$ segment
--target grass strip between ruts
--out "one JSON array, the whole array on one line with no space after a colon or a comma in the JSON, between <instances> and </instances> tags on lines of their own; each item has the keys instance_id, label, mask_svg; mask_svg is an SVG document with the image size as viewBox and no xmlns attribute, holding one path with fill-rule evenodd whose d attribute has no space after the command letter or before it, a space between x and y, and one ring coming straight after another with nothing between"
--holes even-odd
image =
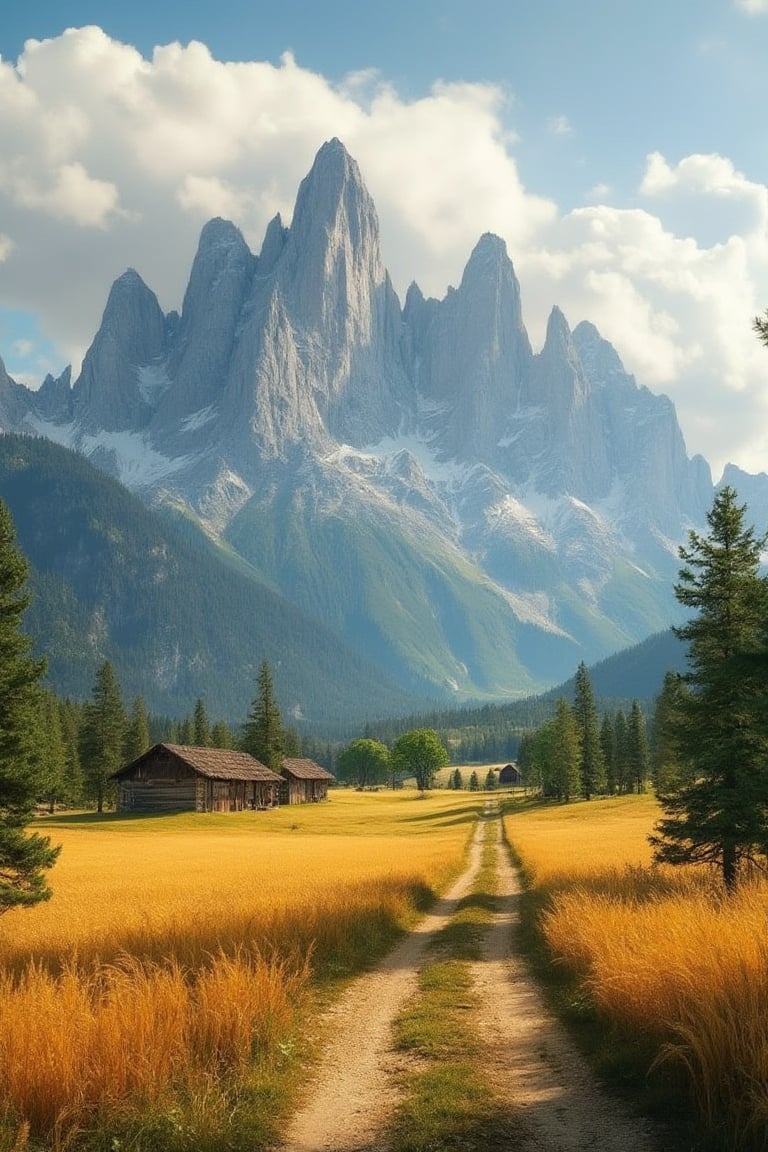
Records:
<instances>
[{"instance_id":1,"label":"grass strip between ruts","mask_svg":"<svg viewBox=\"0 0 768 1152\"><path fill-rule=\"evenodd\" d=\"M392 1152L446 1152L455 1148L467 1152L480 1152L520 1138L519 1121L499 1102L483 1066L482 1047L474 1019L479 1000L472 983L471 963L480 959L483 939L493 919L497 904L497 851L494 816L485 822L485 838L481 867L472 889L446 927L436 935L432 947L436 957L420 972L418 997L395 1021L395 1046L411 1057L411 1067L402 1073L403 1096L388 1131Z\"/></svg>"}]
</instances>

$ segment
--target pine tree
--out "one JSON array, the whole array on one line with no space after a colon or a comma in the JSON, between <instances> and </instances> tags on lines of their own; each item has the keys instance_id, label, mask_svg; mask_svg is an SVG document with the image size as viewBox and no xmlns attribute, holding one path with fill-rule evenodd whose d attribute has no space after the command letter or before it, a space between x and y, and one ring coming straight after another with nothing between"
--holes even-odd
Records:
<instances>
[{"instance_id":1,"label":"pine tree","mask_svg":"<svg viewBox=\"0 0 768 1152\"><path fill-rule=\"evenodd\" d=\"M606 790L609 795L613 795L617 790L617 770L618 750L615 724L611 717L606 713L603 717L600 728L600 741L606 768Z\"/></svg>"},{"instance_id":2,"label":"pine tree","mask_svg":"<svg viewBox=\"0 0 768 1152\"><path fill-rule=\"evenodd\" d=\"M86 799L96 804L97 812L102 813L105 805L114 798L115 788L109 777L121 767L126 727L126 717L116 673L110 661L104 661L97 672L91 700L85 706L81 733L80 752L84 775Z\"/></svg>"},{"instance_id":3,"label":"pine tree","mask_svg":"<svg viewBox=\"0 0 768 1152\"><path fill-rule=\"evenodd\" d=\"M631 775L631 766L629 728L625 713L621 709L616 712L614 722L616 745L616 780L618 793L625 793L630 789Z\"/></svg>"},{"instance_id":4,"label":"pine tree","mask_svg":"<svg viewBox=\"0 0 768 1152\"><path fill-rule=\"evenodd\" d=\"M198 698L195 705L193 720L194 727L193 736L194 745L200 747L207 747L211 745L211 733L210 726L204 702L202 698Z\"/></svg>"},{"instance_id":5,"label":"pine tree","mask_svg":"<svg viewBox=\"0 0 768 1152\"><path fill-rule=\"evenodd\" d=\"M234 746L234 739L227 725L222 721L216 721L211 730L211 743L212 747L222 749L232 749Z\"/></svg>"},{"instance_id":6,"label":"pine tree","mask_svg":"<svg viewBox=\"0 0 768 1152\"><path fill-rule=\"evenodd\" d=\"M673 792L684 785L691 784L694 776L693 761L682 750L677 736L683 709L682 700L690 691L680 673L666 672L661 692L655 701L650 754L653 785L657 793Z\"/></svg>"},{"instance_id":7,"label":"pine tree","mask_svg":"<svg viewBox=\"0 0 768 1152\"><path fill-rule=\"evenodd\" d=\"M468 790L474 792L479 790L479 780L477 772L473 770L470 776Z\"/></svg>"},{"instance_id":8,"label":"pine tree","mask_svg":"<svg viewBox=\"0 0 768 1152\"><path fill-rule=\"evenodd\" d=\"M646 722L637 700L632 703L628 725L629 745L629 754L631 769L631 787L638 793L645 792L650 766Z\"/></svg>"},{"instance_id":9,"label":"pine tree","mask_svg":"<svg viewBox=\"0 0 768 1152\"><path fill-rule=\"evenodd\" d=\"M574 713L566 700L561 698L557 703L556 714L553 726L553 736L551 749L553 758L553 773L558 798L566 802L579 795L581 788L581 748L578 727Z\"/></svg>"},{"instance_id":10,"label":"pine tree","mask_svg":"<svg viewBox=\"0 0 768 1152\"><path fill-rule=\"evenodd\" d=\"M54 813L56 803L64 800L66 793L66 770L67 758L58 700L52 692L47 691L42 694L41 703L40 720L42 740L41 747L42 769L41 775L42 785L39 798L47 802L49 813Z\"/></svg>"},{"instance_id":11,"label":"pine tree","mask_svg":"<svg viewBox=\"0 0 768 1152\"><path fill-rule=\"evenodd\" d=\"M127 725L124 746L124 757L126 762L130 762L142 755L150 746L149 721L146 706L142 696L138 694L134 699Z\"/></svg>"},{"instance_id":12,"label":"pine tree","mask_svg":"<svg viewBox=\"0 0 768 1152\"><path fill-rule=\"evenodd\" d=\"M768 845L768 728L765 722L768 688L763 669L765 658L765 622L768 615L768 586L759 573L761 551L767 542L744 525L745 508L738 505L735 491L727 485L718 493L708 516L709 533L705 538L691 531L688 546L679 550L683 564L675 590L678 600L694 615L676 634L688 644L689 673L685 676L691 690L679 700L676 711L676 739L683 761L693 764L693 778L659 793L664 816L651 839L656 860L673 863L701 863L717 865L727 891L735 889L743 863L764 859Z\"/></svg>"},{"instance_id":13,"label":"pine tree","mask_svg":"<svg viewBox=\"0 0 768 1152\"><path fill-rule=\"evenodd\" d=\"M60 719L65 751L65 799L68 804L74 806L81 805L84 798L84 783L79 751L80 737L83 709L81 705L69 699L59 702Z\"/></svg>"},{"instance_id":14,"label":"pine tree","mask_svg":"<svg viewBox=\"0 0 768 1152\"><path fill-rule=\"evenodd\" d=\"M485 778L484 785L484 790L495 790L498 785L497 777L492 769L489 769Z\"/></svg>"},{"instance_id":15,"label":"pine tree","mask_svg":"<svg viewBox=\"0 0 768 1152\"><path fill-rule=\"evenodd\" d=\"M462 774L458 766L454 771L451 778L452 783L451 785L454 790L463 790L464 786Z\"/></svg>"},{"instance_id":16,"label":"pine tree","mask_svg":"<svg viewBox=\"0 0 768 1152\"><path fill-rule=\"evenodd\" d=\"M12 519L4 503L0 500L0 914L13 907L30 906L49 897L50 893L44 873L53 866L60 848L52 848L48 838L26 832L42 782L39 739L40 693L39 683L44 671L44 662L32 658L30 641L21 628L22 617L30 601L25 589L28 572L27 563L16 546Z\"/></svg>"},{"instance_id":17,"label":"pine tree","mask_svg":"<svg viewBox=\"0 0 768 1152\"><path fill-rule=\"evenodd\" d=\"M580 765L581 791L588 801L596 794L604 793L606 789L606 770L600 740L597 711L590 679L585 665L582 661L578 667L575 678L575 689L573 709L580 743Z\"/></svg>"},{"instance_id":18,"label":"pine tree","mask_svg":"<svg viewBox=\"0 0 768 1152\"><path fill-rule=\"evenodd\" d=\"M282 719L275 695L272 674L269 664L265 660L261 666L257 681L257 694L253 701L245 727L242 745L243 749L273 771L280 773L284 752L284 744Z\"/></svg>"}]
</instances>

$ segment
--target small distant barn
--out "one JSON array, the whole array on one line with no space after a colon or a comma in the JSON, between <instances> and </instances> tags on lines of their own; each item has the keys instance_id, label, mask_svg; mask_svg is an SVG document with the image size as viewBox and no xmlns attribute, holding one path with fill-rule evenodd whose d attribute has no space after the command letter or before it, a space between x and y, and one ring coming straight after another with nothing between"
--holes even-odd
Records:
<instances>
[{"instance_id":1,"label":"small distant barn","mask_svg":"<svg viewBox=\"0 0 768 1152\"><path fill-rule=\"evenodd\" d=\"M518 786L522 784L522 775L518 767L515 764L509 763L500 769L498 781L500 787L507 786Z\"/></svg>"},{"instance_id":2,"label":"small distant barn","mask_svg":"<svg viewBox=\"0 0 768 1152\"><path fill-rule=\"evenodd\" d=\"M280 803L281 777L246 753L227 750L158 743L113 775L118 784L118 811L131 812L193 811L206 812L228 812L272 808Z\"/></svg>"},{"instance_id":3,"label":"small distant barn","mask_svg":"<svg viewBox=\"0 0 768 1152\"><path fill-rule=\"evenodd\" d=\"M327 798L329 784L335 782L335 777L329 772L310 759L284 758L282 767L283 785L281 799L291 805L321 801Z\"/></svg>"}]
</instances>

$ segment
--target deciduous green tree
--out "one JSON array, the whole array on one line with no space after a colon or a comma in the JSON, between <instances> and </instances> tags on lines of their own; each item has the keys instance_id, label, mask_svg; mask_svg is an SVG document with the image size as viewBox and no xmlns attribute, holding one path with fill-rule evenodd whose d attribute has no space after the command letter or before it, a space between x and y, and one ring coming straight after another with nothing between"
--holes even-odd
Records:
<instances>
[{"instance_id":1,"label":"deciduous green tree","mask_svg":"<svg viewBox=\"0 0 768 1152\"><path fill-rule=\"evenodd\" d=\"M386 783L388 776L390 753L386 745L374 739L363 737L353 741L339 754L336 764L338 777L345 782L354 783L361 788Z\"/></svg>"},{"instance_id":2,"label":"deciduous green tree","mask_svg":"<svg viewBox=\"0 0 768 1152\"><path fill-rule=\"evenodd\" d=\"M431 729L416 729L402 735L394 744L391 755L392 763L395 771L415 776L417 788L423 793L431 786L435 773L449 762L449 756L437 733Z\"/></svg>"},{"instance_id":3,"label":"deciduous green tree","mask_svg":"<svg viewBox=\"0 0 768 1152\"><path fill-rule=\"evenodd\" d=\"M55 863L59 849L51 846L49 838L26 832L42 782L39 737L40 698L39 682L44 670L44 663L31 657L31 640L22 632L22 618L29 601L25 588L28 572L27 563L16 546L14 528L10 514L4 503L0 500L0 914L14 907L30 906L51 896L44 873Z\"/></svg>"},{"instance_id":4,"label":"deciduous green tree","mask_svg":"<svg viewBox=\"0 0 768 1152\"><path fill-rule=\"evenodd\" d=\"M242 745L243 749L277 774L281 771L284 752L284 738L281 714L276 699L272 674L270 666L265 660L261 666L257 681L257 693L252 703L245 727Z\"/></svg>"},{"instance_id":5,"label":"deciduous green tree","mask_svg":"<svg viewBox=\"0 0 768 1152\"><path fill-rule=\"evenodd\" d=\"M689 622L675 631L688 645L689 674L685 677L692 690L679 700L675 719L676 735L684 760L693 763L693 778L659 793L664 816L651 840L657 860L673 863L701 863L717 865L727 891L735 888L742 865L749 860L764 863L768 844L768 729L765 723L768 683L761 667L765 654L765 624L768 607L767 582L759 575L760 557L766 541L744 524L745 507L738 505L735 491L727 485L717 494L708 516L709 535L690 532L688 546L679 550L683 564L675 590L678 599L692 614Z\"/></svg>"}]
</instances>

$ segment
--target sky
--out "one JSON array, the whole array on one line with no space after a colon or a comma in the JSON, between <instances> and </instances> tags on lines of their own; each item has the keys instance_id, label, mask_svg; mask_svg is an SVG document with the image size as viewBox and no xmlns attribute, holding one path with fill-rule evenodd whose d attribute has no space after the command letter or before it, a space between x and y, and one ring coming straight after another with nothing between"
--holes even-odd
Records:
<instances>
[{"instance_id":1,"label":"sky","mask_svg":"<svg viewBox=\"0 0 768 1152\"><path fill-rule=\"evenodd\" d=\"M380 216L382 256L402 300L411 280L437 298L457 283L476 240L487 230L503 236L521 283L523 316L535 349L541 346L550 309L559 305L571 325L592 320L641 384L674 399L689 453L703 453L717 477L727 461L753 472L768 470L768 353L752 333L752 318L768 307L768 0L393 0L375 5L362 0L152 0L0 0L0 355L12 377L33 387L71 362L75 372L98 327L111 283L129 266L136 268L167 310L180 307L201 227L214 215L232 219L258 254L267 222L278 210L289 224L297 189L322 142L337 135L357 161Z\"/></svg>"}]
</instances>

